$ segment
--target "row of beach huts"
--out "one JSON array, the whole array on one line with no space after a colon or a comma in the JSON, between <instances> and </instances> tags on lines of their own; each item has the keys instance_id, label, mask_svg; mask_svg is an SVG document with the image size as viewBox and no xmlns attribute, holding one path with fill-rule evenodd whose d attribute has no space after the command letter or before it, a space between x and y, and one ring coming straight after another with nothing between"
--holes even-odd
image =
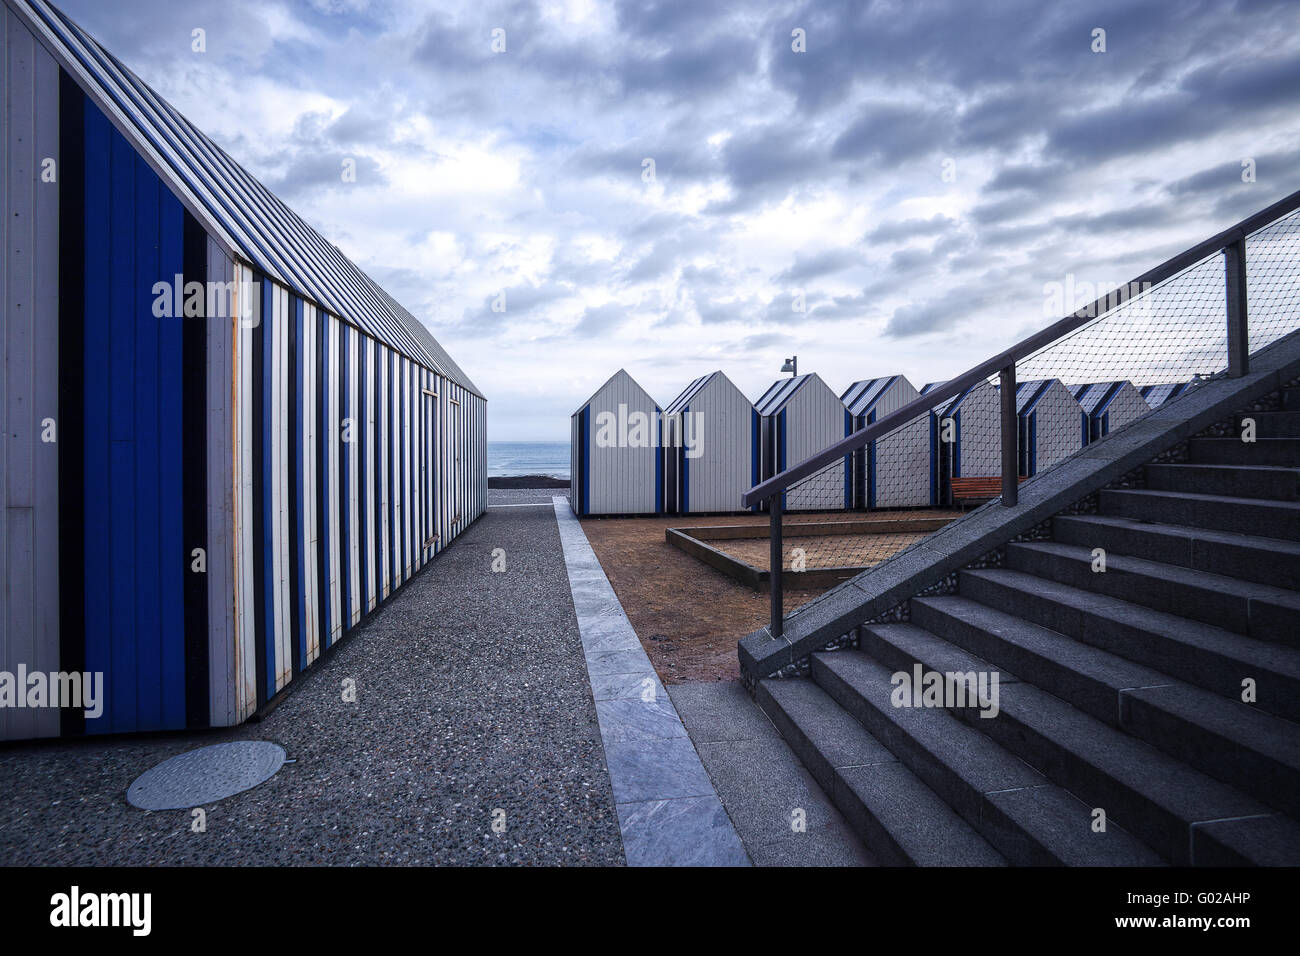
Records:
<instances>
[{"instance_id":1,"label":"row of beach huts","mask_svg":"<svg viewBox=\"0 0 1300 956\"><path fill-rule=\"evenodd\" d=\"M720 370L697 378L663 408L622 368L572 415L571 504L578 515L725 513L739 511L744 491L884 417L942 383L931 383L918 390L901 374L857 381L838 396L815 372L778 380L752 403ZM999 390L994 382L981 382L786 492L784 508L793 511L928 507L952 505L952 478L999 476L1001 470ZM1055 378L1017 384L1019 472L1029 477L1185 391L1189 383L1149 385L1139 389L1126 380L1068 385Z\"/></svg>"}]
</instances>

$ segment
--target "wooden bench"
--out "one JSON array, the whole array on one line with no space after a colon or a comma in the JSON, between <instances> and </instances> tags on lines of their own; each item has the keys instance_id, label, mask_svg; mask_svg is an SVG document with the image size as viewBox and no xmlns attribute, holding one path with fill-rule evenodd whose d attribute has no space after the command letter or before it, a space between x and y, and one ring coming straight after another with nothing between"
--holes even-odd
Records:
<instances>
[{"instance_id":1,"label":"wooden bench","mask_svg":"<svg viewBox=\"0 0 1300 956\"><path fill-rule=\"evenodd\" d=\"M975 477L954 477L950 479L950 487L952 499L954 503L977 500L986 500L1001 496L1002 480L1000 476L977 476ZM1019 482L1024 482L1028 476L1019 476Z\"/></svg>"}]
</instances>

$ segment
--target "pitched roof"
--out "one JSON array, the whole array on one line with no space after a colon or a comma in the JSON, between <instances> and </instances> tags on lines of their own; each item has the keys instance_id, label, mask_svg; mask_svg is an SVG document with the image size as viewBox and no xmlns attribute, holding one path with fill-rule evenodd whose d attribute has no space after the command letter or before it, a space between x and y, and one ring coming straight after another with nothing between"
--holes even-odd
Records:
<instances>
[{"instance_id":1,"label":"pitched roof","mask_svg":"<svg viewBox=\"0 0 1300 956\"><path fill-rule=\"evenodd\" d=\"M893 375L855 382L846 389L841 398L848 410L855 418L867 413L876 402L880 400L893 385L901 379L901 375Z\"/></svg>"},{"instance_id":2,"label":"pitched roof","mask_svg":"<svg viewBox=\"0 0 1300 956\"><path fill-rule=\"evenodd\" d=\"M788 379L777 379L754 404L760 415L767 416L774 414L782 408L805 383L814 377L815 373L808 373Z\"/></svg>"},{"instance_id":3,"label":"pitched roof","mask_svg":"<svg viewBox=\"0 0 1300 956\"><path fill-rule=\"evenodd\" d=\"M665 415L677 414L703 389L714 376L721 375L721 371L715 371L699 377L692 382L665 408Z\"/></svg>"},{"instance_id":4,"label":"pitched roof","mask_svg":"<svg viewBox=\"0 0 1300 956\"><path fill-rule=\"evenodd\" d=\"M210 234L233 255L419 363L443 373L449 379L481 397L481 392L423 325L331 243L324 238L172 106L47 0L4 0L165 181Z\"/></svg>"}]
</instances>

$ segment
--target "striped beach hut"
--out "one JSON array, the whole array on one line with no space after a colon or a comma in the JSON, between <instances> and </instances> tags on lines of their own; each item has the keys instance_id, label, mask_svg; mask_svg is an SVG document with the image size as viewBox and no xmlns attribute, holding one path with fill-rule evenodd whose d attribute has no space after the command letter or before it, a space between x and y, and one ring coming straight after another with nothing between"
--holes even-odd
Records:
<instances>
[{"instance_id":1,"label":"striped beach hut","mask_svg":"<svg viewBox=\"0 0 1300 956\"><path fill-rule=\"evenodd\" d=\"M1152 409L1158 408L1165 403L1182 394L1190 387L1190 383L1167 383L1143 386L1139 391L1142 397Z\"/></svg>"},{"instance_id":2,"label":"striped beach hut","mask_svg":"<svg viewBox=\"0 0 1300 956\"><path fill-rule=\"evenodd\" d=\"M663 441L661 409L651 396L624 370L620 368L571 417L571 506L577 515L620 515L660 513L663 509L664 460L660 452Z\"/></svg>"},{"instance_id":3,"label":"striped beach hut","mask_svg":"<svg viewBox=\"0 0 1300 956\"><path fill-rule=\"evenodd\" d=\"M1079 450L1083 446L1080 423L1081 408L1067 387L1058 378L1023 382L1017 385L1018 444L1019 472L1021 476L1031 476L1048 468Z\"/></svg>"},{"instance_id":4,"label":"striped beach hut","mask_svg":"<svg viewBox=\"0 0 1300 956\"><path fill-rule=\"evenodd\" d=\"M848 434L851 428L848 412L834 391L815 372L778 380L754 403L761 420L763 478L770 477L824 449ZM808 480L790 489L783 500L785 510L838 510L852 507L851 464L847 455L844 462L833 464Z\"/></svg>"},{"instance_id":5,"label":"striped beach hut","mask_svg":"<svg viewBox=\"0 0 1300 956\"><path fill-rule=\"evenodd\" d=\"M892 508L929 505L932 499L931 468L930 416L928 412L853 453L853 501L858 508ZM919 393L903 375L894 375L853 382L841 397L850 419L852 430L861 430L919 397Z\"/></svg>"},{"instance_id":6,"label":"striped beach hut","mask_svg":"<svg viewBox=\"0 0 1300 956\"><path fill-rule=\"evenodd\" d=\"M959 394L944 406L935 410L932 424L934 459L937 464L937 479L934 483L933 504L939 504L948 500L948 483L951 478L997 477L1001 474L1000 398L998 388L989 381L980 381Z\"/></svg>"},{"instance_id":7,"label":"striped beach hut","mask_svg":"<svg viewBox=\"0 0 1300 956\"><path fill-rule=\"evenodd\" d=\"M1132 384L1126 380L1076 385L1070 390L1081 408L1081 442L1086 445L1103 437L1110 432L1149 412L1151 408Z\"/></svg>"},{"instance_id":8,"label":"striped beach hut","mask_svg":"<svg viewBox=\"0 0 1300 956\"><path fill-rule=\"evenodd\" d=\"M248 718L279 694L477 518L486 508L486 407L483 395L419 321L138 77L45 0L3 0L0 23L5 54L3 232L7 260L0 337L10 343L2 395L6 450L0 464L0 579L6 584L6 610L0 617L0 673L57 674L72 706L0 709L0 737L7 739L234 725ZM102 690L94 706L75 706L76 698L97 685Z\"/></svg>"},{"instance_id":9,"label":"striped beach hut","mask_svg":"<svg viewBox=\"0 0 1300 956\"><path fill-rule=\"evenodd\" d=\"M675 514L741 511L740 496L760 481L760 419L752 403L720 370L696 379L671 402L664 413L665 446L663 450L666 500L665 509Z\"/></svg>"}]
</instances>

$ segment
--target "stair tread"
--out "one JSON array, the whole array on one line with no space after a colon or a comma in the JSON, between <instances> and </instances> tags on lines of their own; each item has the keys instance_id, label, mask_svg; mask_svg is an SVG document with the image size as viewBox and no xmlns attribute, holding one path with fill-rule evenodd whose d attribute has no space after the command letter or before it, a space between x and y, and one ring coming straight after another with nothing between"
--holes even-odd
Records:
<instances>
[{"instance_id":1,"label":"stair tread","mask_svg":"<svg viewBox=\"0 0 1300 956\"><path fill-rule=\"evenodd\" d=\"M1248 464L1181 462L1153 462L1144 467L1148 469L1212 469L1218 471L1280 472L1295 474L1300 477L1300 466L1261 464Z\"/></svg>"},{"instance_id":2,"label":"stair tread","mask_svg":"<svg viewBox=\"0 0 1300 956\"><path fill-rule=\"evenodd\" d=\"M1071 607L1086 607L1091 613L1106 618L1131 622L1168 638L1236 658L1251 666L1265 668L1294 679L1300 679L1300 652L1208 624L1105 595L1098 594L1026 572L1003 568L970 570L962 573L992 580Z\"/></svg>"},{"instance_id":3,"label":"stair tread","mask_svg":"<svg viewBox=\"0 0 1300 956\"><path fill-rule=\"evenodd\" d=\"M998 830L999 839L1007 841L1028 861L1100 865L1159 865L1160 858L1118 826L1105 836L1090 832L1090 808L1048 780L1043 775L988 736L942 707L895 707L891 699L894 689L890 668L859 651L838 651L815 654L814 675L824 666L889 723L890 733L900 761L925 782L934 769L914 766L908 758L917 745L924 751L926 763L937 761L949 777L958 777L966 789L958 814ZM929 670L944 672L942 661L977 661L954 645L909 623L871 625L871 629L889 641L921 648L930 653L913 661ZM909 746L900 743L904 735Z\"/></svg>"},{"instance_id":4,"label":"stair tread","mask_svg":"<svg viewBox=\"0 0 1300 956\"><path fill-rule=\"evenodd\" d=\"M1258 865L1267 866L1293 866L1300 855L1300 824L1284 816L1274 814L1210 823L1195 827L1193 835L1193 862L1197 865L1224 866Z\"/></svg>"},{"instance_id":5,"label":"stair tread","mask_svg":"<svg viewBox=\"0 0 1300 956\"><path fill-rule=\"evenodd\" d=\"M1283 553L1287 555L1300 557L1300 541L1203 528L1194 526L1142 520L1128 517L1107 515L1060 515L1056 520L1107 526L1176 537L1192 539L1208 543L1229 544ZM1248 499L1253 501L1266 499Z\"/></svg>"},{"instance_id":6,"label":"stair tread","mask_svg":"<svg viewBox=\"0 0 1300 956\"><path fill-rule=\"evenodd\" d=\"M1207 691L1068 636L963 596L913 598L913 619L937 628L956 619L969 627L955 629L950 638L959 645L972 638L993 664L1003 663L1002 649L1030 683L1220 780L1228 782L1287 811L1300 809L1300 803L1288 794L1300 795L1300 725L1238 701Z\"/></svg>"},{"instance_id":7,"label":"stair tread","mask_svg":"<svg viewBox=\"0 0 1300 956\"><path fill-rule=\"evenodd\" d=\"M1135 497L1170 498L1196 500L1228 506L1238 506L1258 508L1274 508L1284 512L1300 512L1300 501L1295 502L1266 499L1150 489L1139 489L1123 488L1121 489L1105 489L1106 494Z\"/></svg>"},{"instance_id":8,"label":"stair tread","mask_svg":"<svg viewBox=\"0 0 1300 956\"><path fill-rule=\"evenodd\" d=\"M913 598L913 604L933 608L987 629L1004 641L1056 664L1073 669L1118 691L1122 689L1170 684L1175 679L1158 671L1088 644L1046 627L959 595Z\"/></svg>"},{"instance_id":9,"label":"stair tread","mask_svg":"<svg viewBox=\"0 0 1300 956\"><path fill-rule=\"evenodd\" d=\"M1255 709L1251 705L1221 697L1201 688L1176 681L1165 685L1125 690L1127 695L1143 700L1242 747L1261 753L1300 773L1300 726L1286 719Z\"/></svg>"},{"instance_id":10,"label":"stair tread","mask_svg":"<svg viewBox=\"0 0 1300 956\"><path fill-rule=\"evenodd\" d=\"M1099 771L1115 782L1189 823L1270 812L1263 804L1137 739L1107 725L1034 686L1022 682L1005 689L1001 711Z\"/></svg>"},{"instance_id":11,"label":"stair tread","mask_svg":"<svg viewBox=\"0 0 1300 956\"><path fill-rule=\"evenodd\" d=\"M763 679L762 688L808 738L813 749L827 758L832 769L832 799L866 840L859 811L849 804L847 790L898 846L908 861L921 865L1005 865L1005 860L929 787L900 762L855 719L810 679Z\"/></svg>"},{"instance_id":12,"label":"stair tread","mask_svg":"<svg viewBox=\"0 0 1300 956\"><path fill-rule=\"evenodd\" d=\"M1051 742L1051 756L1041 768L1052 782L1064 787L1093 806L1102 806L1114 822L1124 825L1128 813L1146 813L1132 807L1158 807L1165 820L1180 828L1200 821L1271 812L1265 805L1146 743L1100 721L1036 686L1021 681L1001 688L999 715L987 719L987 733L1000 737L993 741L1003 751L1002 738L1023 742L1036 738ZM1166 850L1175 860L1187 855L1187 837L1170 836L1166 828ZM966 710L965 720L974 728L986 723L986 719ZM1097 792L1087 792L1095 784L1094 773L1105 779ZM1079 762L1092 770L1079 774ZM839 656L846 652L835 652L823 658Z\"/></svg>"},{"instance_id":13,"label":"stair tread","mask_svg":"<svg viewBox=\"0 0 1300 956\"><path fill-rule=\"evenodd\" d=\"M1124 554L1111 553L1106 556L1106 573L1123 572L1234 595L1245 599L1262 600L1300 610L1300 594L1283 588ZM1051 541L1013 542L1007 549L1018 549L1058 555L1077 559L1091 564L1093 558L1090 549L1083 546Z\"/></svg>"},{"instance_id":14,"label":"stair tread","mask_svg":"<svg viewBox=\"0 0 1300 956\"><path fill-rule=\"evenodd\" d=\"M895 689L889 668L858 651L838 651L813 655L815 659L847 684L873 708L982 794L998 790L1037 785L1045 782L1041 774L1007 751L990 738L960 720L946 709L929 707L895 707L890 699ZM886 625L879 630L901 631L912 625ZM924 660L918 662L934 670L945 672L941 667Z\"/></svg>"}]
</instances>

